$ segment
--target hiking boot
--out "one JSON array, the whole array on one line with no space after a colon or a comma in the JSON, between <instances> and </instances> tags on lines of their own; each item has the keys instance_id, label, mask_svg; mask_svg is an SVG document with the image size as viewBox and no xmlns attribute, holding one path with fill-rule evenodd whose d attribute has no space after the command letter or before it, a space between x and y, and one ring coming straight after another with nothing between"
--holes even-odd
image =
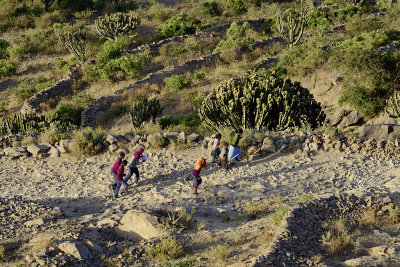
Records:
<instances>
[{"instance_id":1,"label":"hiking boot","mask_svg":"<svg viewBox=\"0 0 400 267\"><path fill-rule=\"evenodd\" d=\"M113 185L109 185L109 187L108 187L112 193L113 191L114 193L115 189Z\"/></svg>"}]
</instances>

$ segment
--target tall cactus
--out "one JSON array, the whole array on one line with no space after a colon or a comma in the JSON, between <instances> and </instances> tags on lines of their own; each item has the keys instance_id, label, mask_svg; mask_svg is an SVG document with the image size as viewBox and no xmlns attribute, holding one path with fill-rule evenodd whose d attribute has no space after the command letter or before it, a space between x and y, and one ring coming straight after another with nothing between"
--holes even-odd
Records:
<instances>
[{"instance_id":1,"label":"tall cactus","mask_svg":"<svg viewBox=\"0 0 400 267\"><path fill-rule=\"evenodd\" d=\"M74 30L61 32L59 36L60 41L61 41L82 65L85 62L86 58L86 33L84 30L80 29L78 30Z\"/></svg>"},{"instance_id":2,"label":"tall cactus","mask_svg":"<svg viewBox=\"0 0 400 267\"><path fill-rule=\"evenodd\" d=\"M314 128L320 125L326 117L321 110L321 105L317 103L308 90L300 86L298 82L293 83L289 80L285 80L272 76L266 77L251 73L226 82L218 87L209 95L205 98L199 111L200 118L210 127L215 129L220 128L239 128L258 129L283 130L290 127L308 125Z\"/></svg>"},{"instance_id":3,"label":"tall cactus","mask_svg":"<svg viewBox=\"0 0 400 267\"><path fill-rule=\"evenodd\" d=\"M154 122L155 118L161 115L163 109L158 99L154 99L148 100L147 98L143 98L138 102L133 104L132 106L128 112L128 114L134 127L141 127L143 123L144 122L152 120Z\"/></svg>"},{"instance_id":4,"label":"tall cactus","mask_svg":"<svg viewBox=\"0 0 400 267\"><path fill-rule=\"evenodd\" d=\"M95 21L95 26L99 34L109 39L113 39L115 40L118 36L123 35L128 35L131 37L135 37L137 29L140 24L140 19L131 15L120 13L116 13L104 16Z\"/></svg>"},{"instance_id":5,"label":"tall cactus","mask_svg":"<svg viewBox=\"0 0 400 267\"><path fill-rule=\"evenodd\" d=\"M276 20L277 30L282 36L289 45L290 49L298 43L302 36L306 25L306 16L307 12L302 5L300 13L296 10L291 8L282 13L280 13L276 16Z\"/></svg>"},{"instance_id":6,"label":"tall cactus","mask_svg":"<svg viewBox=\"0 0 400 267\"><path fill-rule=\"evenodd\" d=\"M400 92L395 92L387 101L387 105L385 109L386 112L390 117L395 118L400 118Z\"/></svg>"}]
</instances>

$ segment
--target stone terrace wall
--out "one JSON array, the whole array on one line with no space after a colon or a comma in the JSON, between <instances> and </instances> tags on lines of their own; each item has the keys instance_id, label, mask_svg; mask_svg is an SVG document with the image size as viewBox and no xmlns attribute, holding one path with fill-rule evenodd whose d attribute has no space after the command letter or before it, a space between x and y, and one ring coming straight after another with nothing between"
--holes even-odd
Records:
<instances>
[{"instance_id":1,"label":"stone terrace wall","mask_svg":"<svg viewBox=\"0 0 400 267\"><path fill-rule=\"evenodd\" d=\"M89 127L95 128L96 126L96 118L98 113L101 112L105 111L110 107L112 103L117 102L120 98L116 96L112 95L110 96L104 96L97 99L90 105L87 107L85 109L81 114L81 126L82 128Z\"/></svg>"},{"instance_id":2,"label":"stone terrace wall","mask_svg":"<svg viewBox=\"0 0 400 267\"><path fill-rule=\"evenodd\" d=\"M23 114L30 113L40 113L41 111L40 104L47 103L51 99L56 99L63 96L69 95L73 93L72 88L72 84L76 81L80 79L82 75L79 68L77 67L68 72L66 76L61 80L52 86L36 94L24 102L20 112Z\"/></svg>"},{"instance_id":3,"label":"stone terrace wall","mask_svg":"<svg viewBox=\"0 0 400 267\"><path fill-rule=\"evenodd\" d=\"M216 26L206 29L195 34L190 34L181 36L177 36L165 39L158 42L154 42L150 44L145 44L136 48L137 49L123 51L126 53L133 54L137 54L145 51L146 50L150 51L151 55L155 56L158 55L158 49L162 46L168 43L173 42L182 42L186 39L190 37L200 38L208 36L213 37L217 37L222 38L226 33L230 26L230 24L226 24L224 25ZM246 22L250 23L251 28L258 32L263 30L265 26L265 18L260 18L255 20L249 20L239 21L238 24L241 25Z\"/></svg>"}]
</instances>

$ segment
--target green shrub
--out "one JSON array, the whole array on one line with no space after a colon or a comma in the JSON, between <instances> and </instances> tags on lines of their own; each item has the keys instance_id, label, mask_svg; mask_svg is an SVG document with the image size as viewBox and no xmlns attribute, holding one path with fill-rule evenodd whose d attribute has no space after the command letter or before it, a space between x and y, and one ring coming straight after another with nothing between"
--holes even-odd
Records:
<instances>
[{"instance_id":1,"label":"green shrub","mask_svg":"<svg viewBox=\"0 0 400 267\"><path fill-rule=\"evenodd\" d=\"M59 6L63 9L66 9L74 11L80 11L89 9L93 7L94 5L94 4L93 0L62 0L59 2Z\"/></svg>"},{"instance_id":2,"label":"green shrub","mask_svg":"<svg viewBox=\"0 0 400 267\"><path fill-rule=\"evenodd\" d=\"M281 56L280 56L276 71L282 74L286 73L292 76L305 76L315 71L316 69L327 61L329 57L329 52L317 47L314 43L310 42L306 42L299 45L293 47L292 49L283 51ZM283 69L287 70L282 72Z\"/></svg>"},{"instance_id":3,"label":"green shrub","mask_svg":"<svg viewBox=\"0 0 400 267\"><path fill-rule=\"evenodd\" d=\"M230 248L226 245L217 245L211 247L209 252L212 257L220 261L222 261L228 258L231 253L231 252Z\"/></svg>"},{"instance_id":4,"label":"green shrub","mask_svg":"<svg viewBox=\"0 0 400 267\"><path fill-rule=\"evenodd\" d=\"M161 47L159 52L161 56L174 57L179 57L186 54L199 52L201 51L201 47L195 37L188 37L190 38L186 38L184 42L176 43L178 42L170 42L166 44Z\"/></svg>"},{"instance_id":5,"label":"green shrub","mask_svg":"<svg viewBox=\"0 0 400 267\"><path fill-rule=\"evenodd\" d=\"M174 36L178 36L186 34L194 34L196 29L195 25L199 23L185 14L179 14L174 16L167 20L165 24L161 25L157 30L156 35L161 39L165 39Z\"/></svg>"},{"instance_id":6,"label":"green shrub","mask_svg":"<svg viewBox=\"0 0 400 267\"><path fill-rule=\"evenodd\" d=\"M58 69L64 74L69 70L70 70L79 64L78 60L74 57L72 57L67 61L63 60L65 59L59 58L55 58L54 60L54 64L57 69Z\"/></svg>"},{"instance_id":7,"label":"green shrub","mask_svg":"<svg viewBox=\"0 0 400 267\"><path fill-rule=\"evenodd\" d=\"M331 23L330 19L329 21L328 13L322 11L317 9L314 10L309 12L308 12L306 16L307 20L307 27L314 29L325 29L329 27Z\"/></svg>"},{"instance_id":8,"label":"green shrub","mask_svg":"<svg viewBox=\"0 0 400 267\"><path fill-rule=\"evenodd\" d=\"M105 141L104 136L105 132L101 130L93 130L89 127L88 127L80 131L75 131L74 136L71 142L70 147L72 153L79 156L92 156L97 154L102 151L102 145Z\"/></svg>"},{"instance_id":9,"label":"green shrub","mask_svg":"<svg viewBox=\"0 0 400 267\"><path fill-rule=\"evenodd\" d=\"M342 44L333 49L330 61L331 66L346 73L345 79L342 83L342 88L339 100L339 103L347 103L358 110L365 116L371 117L381 110L384 104L384 98L390 89L398 87L399 81L400 66L397 63L400 57L399 53L382 53L375 51L376 48L390 43L391 41L387 34L381 30L377 30L372 32L363 34L352 39L344 41Z\"/></svg>"},{"instance_id":10,"label":"green shrub","mask_svg":"<svg viewBox=\"0 0 400 267\"><path fill-rule=\"evenodd\" d=\"M298 82L292 83L289 79L285 80L272 76L259 76L253 72L223 83L205 98L199 112L200 117L205 124L214 129L223 128L238 129L236 128L251 129L274 129L283 130L292 127L298 127L307 126L312 128L316 128L324 121L325 117L320 104L316 102L312 94L306 89L302 87Z\"/></svg>"},{"instance_id":11,"label":"green shrub","mask_svg":"<svg viewBox=\"0 0 400 267\"><path fill-rule=\"evenodd\" d=\"M182 75L173 75L170 77L165 79L165 89L167 92L174 91L180 91L185 88L189 87L191 84L191 80L184 77L186 76Z\"/></svg>"},{"instance_id":12,"label":"green shrub","mask_svg":"<svg viewBox=\"0 0 400 267\"><path fill-rule=\"evenodd\" d=\"M195 111L199 110L205 98L205 95L203 93L199 93L195 98L192 103L195 108Z\"/></svg>"},{"instance_id":13,"label":"green shrub","mask_svg":"<svg viewBox=\"0 0 400 267\"><path fill-rule=\"evenodd\" d=\"M5 59L7 56L7 49L10 45L8 41L4 39L0 39L0 59Z\"/></svg>"},{"instance_id":14,"label":"green shrub","mask_svg":"<svg viewBox=\"0 0 400 267\"><path fill-rule=\"evenodd\" d=\"M81 117L81 112L82 112L84 108L80 106L76 106L72 105L68 102L60 102L57 106L53 113L55 117L56 115L58 122L59 120L61 124L66 124L70 123L70 124L78 126L80 125Z\"/></svg>"},{"instance_id":15,"label":"green shrub","mask_svg":"<svg viewBox=\"0 0 400 267\"><path fill-rule=\"evenodd\" d=\"M359 8L358 8L353 5L349 5L342 9L338 9L333 12L334 15L339 21L346 22L350 20L352 18L360 15L360 11Z\"/></svg>"},{"instance_id":16,"label":"green shrub","mask_svg":"<svg viewBox=\"0 0 400 267\"><path fill-rule=\"evenodd\" d=\"M163 117L159 119L158 123L161 129L163 130L169 127L174 125L178 125L179 123L179 121L178 120L171 117Z\"/></svg>"},{"instance_id":17,"label":"green shrub","mask_svg":"<svg viewBox=\"0 0 400 267\"><path fill-rule=\"evenodd\" d=\"M4 59L0 59L0 78L5 78L15 74L16 72L16 68L15 64L10 61Z\"/></svg>"},{"instance_id":18,"label":"green shrub","mask_svg":"<svg viewBox=\"0 0 400 267\"><path fill-rule=\"evenodd\" d=\"M269 216L270 223L274 224L275 225L279 225L283 219L288 213L290 210L290 208L286 206L283 206L275 208L275 212Z\"/></svg>"},{"instance_id":19,"label":"green shrub","mask_svg":"<svg viewBox=\"0 0 400 267\"><path fill-rule=\"evenodd\" d=\"M140 77L142 68L148 63L150 62L152 58L149 51L147 50L139 54L124 56L111 60L104 64L99 63L95 65L94 69L104 81L115 82L120 80L129 79L136 79Z\"/></svg>"},{"instance_id":20,"label":"green shrub","mask_svg":"<svg viewBox=\"0 0 400 267\"><path fill-rule=\"evenodd\" d=\"M215 0L211 0L213 1L209 1L203 2L200 4L200 6L204 13L205 13L212 16L219 16L223 13L222 12L218 4Z\"/></svg>"},{"instance_id":21,"label":"green shrub","mask_svg":"<svg viewBox=\"0 0 400 267\"><path fill-rule=\"evenodd\" d=\"M164 264L161 264L160 267L190 267L195 266L197 262L198 262L196 258L192 256L188 256L182 259L170 261Z\"/></svg>"},{"instance_id":22,"label":"green shrub","mask_svg":"<svg viewBox=\"0 0 400 267\"><path fill-rule=\"evenodd\" d=\"M254 31L250 27L250 23L246 22L241 26L234 22L233 22L227 32L225 40L221 40L215 49L214 53L225 51L232 51L236 52L243 48L252 49L254 42L252 35L254 35Z\"/></svg>"},{"instance_id":23,"label":"green shrub","mask_svg":"<svg viewBox=\"0 0 400 267\"><path fill-rule=\"evenodd\" d=\"M376 3L376 5L380 11L384 12L385 11L390 11L396 4L399 5L400 5L399 1L393 0L377 0Z\"/></svg>"},{"instance_id":24,"label":"green shrub","mask_svg":"<svg viewBox=\"0 0 400 267\"><path fill-rule=\"evenodd\" d=\"M237 14L242 14L246 12L247 12L247 10L243 1L241 0L227 0L227 8L231 10Z\"/></svg>"},{"instance_id":25,"label":"green shrub","mask_svg":"<svg viewBox=\"0 0 400 267\"><path fill-rule=\"evenodd\" d=\"M308 194L303 194L299 196L297 200L298 203L304 203L310 200L314 199L314 197L312 195Z\"/></svg>"},{"instance_id":26,"label":"green shrub","mask_svg":"<svg viewBox=\"0 0 400 267\"><path fill-rule=\"evenodd\" d=\"M106 64L111 60L115 59L121 56L121 52L123 48L124 49L128 48L131 41L129 38L123 37L121 37L116 40L107 40L103 45L103 46L102 50L98 53L96 63L98 64L102 64L102 65Z\"/></svg>"},{"instance_id":27,"label":"green shrub","mask_svg":"<svg viewBox=\"0 0 400 267\"><path fill-rule=\"evenodd\" d=\"M198 83L199 82L203 81L204 79L205 81L206 75L206 70L200 70L196 72L193 75L193 81Z\"/></svg>"},{"instance_id":28,"label":"green shrub","mask_svg":"<svg viewBox=\"0 0 400 267\"><path fill-rule=\"evenodd\" d=\"M20 103L28 99L37 93L52 86L55 82L55 80L46 78L42 75L38 75L33 79L32 80L24 79L20 80L20 83L14 92L14 95L17 101Z\"/></svg>"},{"instance_id":29,"label":"green shrub","mask_svg":"<svg viewBox=\"0 0 400 267\"><path fill-rule=\"evenodd\" d=\"M148 258L158 260L162 262L165 262L169 260L174 260L179 258L183 256L184 254L183 248L181 244L179 244L177 240L173 237L169 237L169 238L162 239L161 242L152 247L146 249L146 255Z\"/></svg>"},{"instance_id":30,"label":"green shrub","mask_svg":"<svg viewBox=\"0 0 400 267\"><path fill-rule=\"evenodd\" d=\"M152 98L154 99L149 100L146 98L144 98L139 101L133 104L128 113L129 116L134 127L137 128L141 127L143 123L151 120L154 124L155 119L162 113L163 109L158 99Z\"/></svg>"}]
</instances>

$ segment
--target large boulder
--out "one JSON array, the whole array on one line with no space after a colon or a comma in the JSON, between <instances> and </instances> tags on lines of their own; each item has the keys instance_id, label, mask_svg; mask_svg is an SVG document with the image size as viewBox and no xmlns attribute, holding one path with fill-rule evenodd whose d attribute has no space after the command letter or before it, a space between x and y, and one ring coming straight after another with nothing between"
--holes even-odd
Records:
<instances>
[{"instance_id":1,"label":"large boulder","mask_svg":"<svg viewBox=\"0 0 400 267\"><path fill-rule=\"evenodd\" d=\"M49 146L42 144L43 145L33 144L27 147L28 152L30 152L33 156L37 157L38 155L43 153L47 153L50 148Z\"/></svg>"},{"instance_id":2,"label":"large boulder","mask_svg":"<svg viewBox=\"0 0 400 267\"><path fill-rule=\"evenodd\" d=\"M200 135L195 133L190 134L192 135L187 136L187 141L191 143L196 143L202 140L204 138Z\"/></svg>"},{"instance_id":3,"label":"large boulder","mask_svg":"<svg viewBox=\"0 0 400 267\"><path fill-rule=\"evenodd\" d=\"M363 122L363 118L360 112L358 111L351 111L350 113L343 118L338 126L339 128L343 128L351 126L357 125Z\"/></svg>"},{"instance_id":4,"label":"large boulder","mask_svg":"<svg viewBox=\"0 0 400 267\"><path fill-rule=\"evenodd\" d=\"M164 137L165 137L171 140L176 140L178 138L179 134L178 132L166 132L165 134L164 132Z\"/></svg>"},{"instance_id":5,"label":"large boulder","mask_svg":"<svg viewBox=\"0 0 400 267\"><path fill-rule=\"evenodd\" d=\"M185 143L187 140L187 135L186 133L182 131L179 135L178 138L178 139L181 143Z\"/></svg>"},{"instance_id":6,"label":"large boulder","mask_svg":"<svg viewBox=\"0 0 400 267\"><path fill-rule=\"evenodd\" d=\"M60 244L59 244L58 248L62 251L74 257L79 260L86 259L90 259L93 257L88 248L81 242L75 241L76 242L68 241Z\"/></svg>"},{"instance_id":7,"label":"large boulder","mask_svg":"<svg viewBox=\"0 0 400 267\"><path fill-rule=\"evenodd\" d=\"M363 137L369 139L373 138L376 139L382 139L395 141L400 138L400 125L388 124L370 124L372 125L367 125L363 126L359 129L359 133L360 137Z\"/></svg>"},{"instance_id":8,"label":"large boulder","mask_svg":"<svg viewBox=\"0 0 400 267\"><path fill-rule=\"evenodd\" d=\"M122 237L135 241L139 241L145 239L164 236L168 234L168 231L160 228L159 225L158 217L150 214L133 210L129 210L122 218L118 227L116 227L116 233Z\"/></svg>"}]
</instances>

